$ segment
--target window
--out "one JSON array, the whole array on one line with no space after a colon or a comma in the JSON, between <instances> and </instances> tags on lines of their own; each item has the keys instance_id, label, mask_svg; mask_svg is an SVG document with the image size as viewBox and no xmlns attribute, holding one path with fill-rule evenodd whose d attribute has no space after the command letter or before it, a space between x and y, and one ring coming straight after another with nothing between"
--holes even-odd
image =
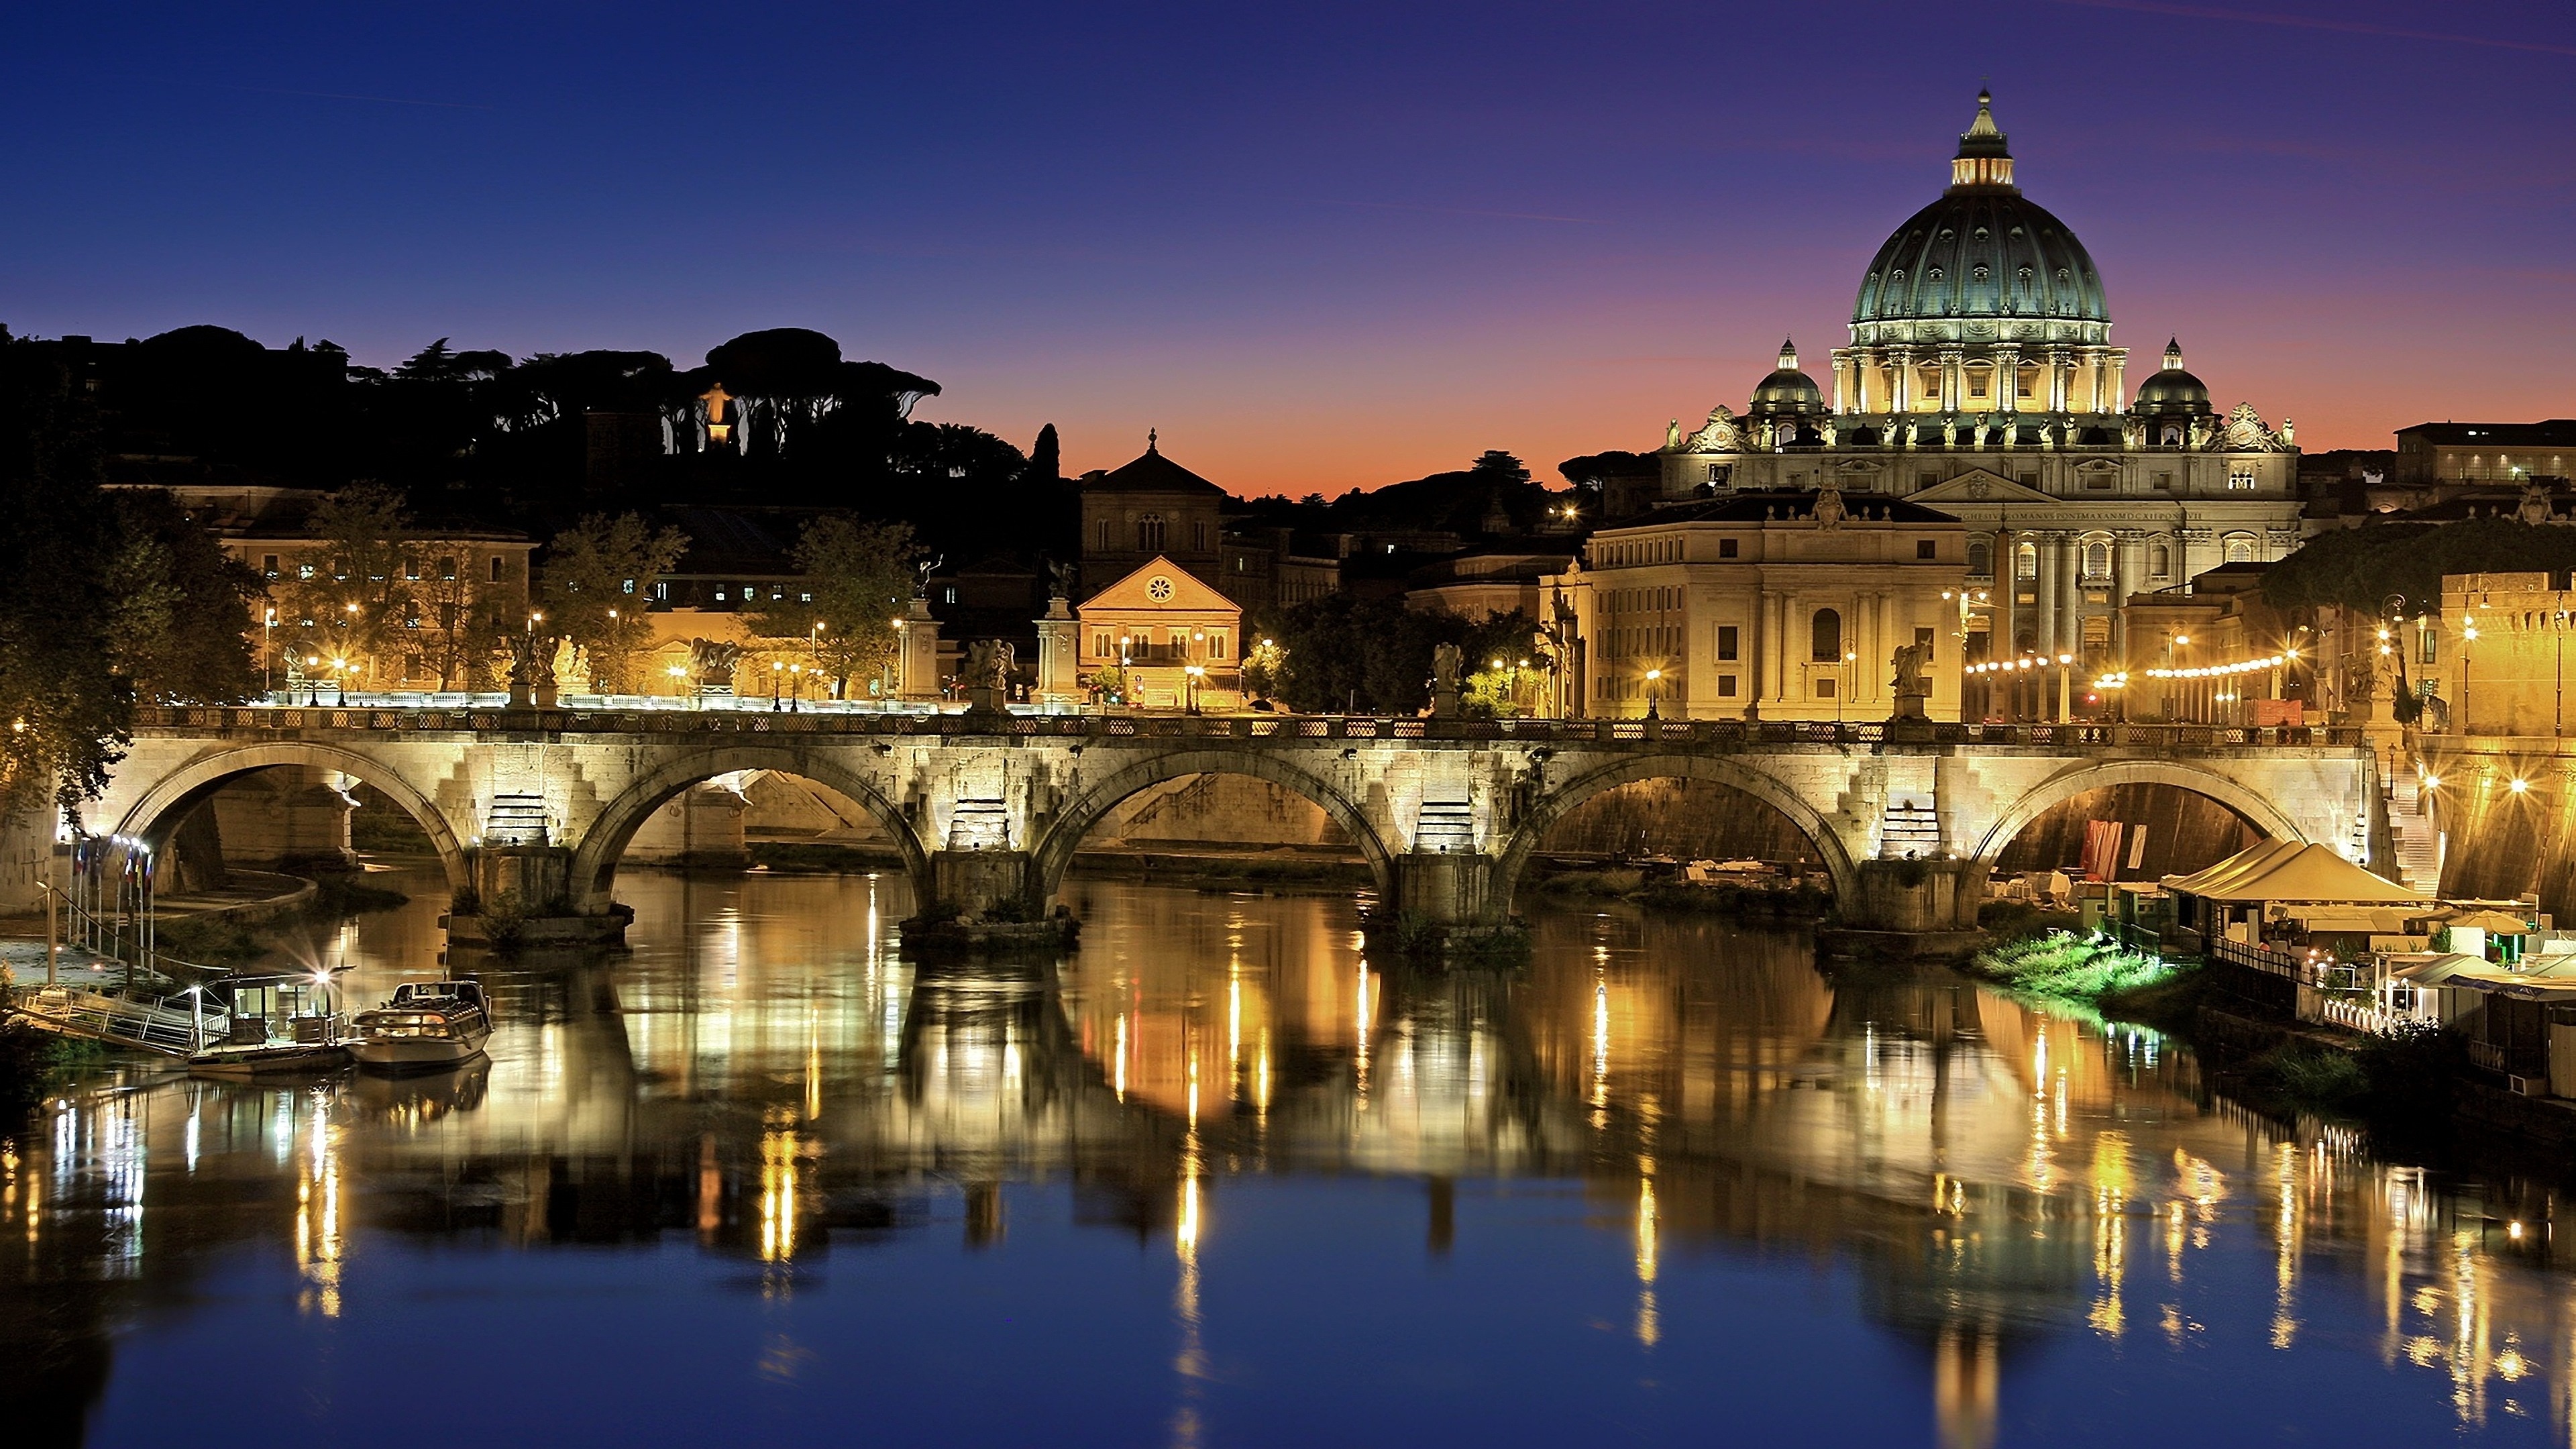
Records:
<instances>
[{"instance_id":1,"label":"window","mask_svg":"<svg viewBox=\"0 0 2576 1449\"><path fill-rule=\"evenodd\" d=\"M2111 546L2107 541L2088 541L2083 548L2083 575L2088 580L2107 580L2111 575Z\"/></svg>"},{"instance_id":2,"label":"window","mask_svg":"<svg viewBox=\"0 0 2576 1449\"><path fill-rule=\"evenodd\" d=\"M2251 534L2231 534L2224 539L2224 561L2228 563L2255 562L2255 540Z\"/></svg>"},{"instance_id":3,"label":"window","mask_svg":"<svg viewBox=\"0 0 2576 1449\"><path fill-rule=\"evenodd\" d=\"M2153 485L2157 490L2171 491L2173 487L2173 474L2169 472L2158 472L2153 475Z\"/></svg>"},{"instance_id":4,"label":"window","mask_svg":"<svg viewBox=\"0 0 2576 1449\"><path fill-rule=\"evenodd\" d=\"M1111 637L1107 631L1095 631L1092 653L1095 657L1107 657L1111 652Z\"/></svg>"},{"instance_id":5,"label":"window","mask_svg":"<svg viewBox=\"0 0 2576 1449\"><path fill-rule=\"evenodd\" d=\"M2168 577L2170 573L2170 551L2167 545L2159 543L2151 546L2149 550L2149 567L2151 576L2160 579Z\"/></svg>"},{"instance_id":6,"label":"window","mask_svg":"<svg viewBox=\"0 0 2576 1449\"><path fill-rule=\"evenodd\" d=\"M489 582L498 583L503 581L505 562L501 556L491 556L489 563Z\"/></svg>"},{"instance_id":7,"label":"window","mask_svg":"<svg viewBox=\"0 0 2576 1449\"><path fill-rule=\"evenodd\" d=\"M2016 576L2025 581L2035 580L2037 575L2037 551L2034 543L2022 542L2016 546Z\"/></svg>"},{"instance_id":8,"label":"window","mask_svg":"<svg viewBox=\"0 0 2576 1449\"><path fill-rule=\"evenodd\" d=\"M2231 468L2227 480L2227 488L2231 491L2251 491L2256 487L2255 475L2249 464Z\"/></svg>"},{"instance_id":9,"label":"window","mask_svg":"<svg viewBox=\"0 0 2576 1449\"><path fill-rule=\"evenodd\" d=\"M1721 538L1718 544L1718 555L1722 560L1740 557L1740 540L1735 538Z\"/></svg>"},{"instance_id":10,"label":"window","mask_svg":"<svg viewBox=\"0 0 2576 1449\"><path fill-rule=\"evenodd\" d=\"M277 579L280 575L280 560L278 555L271 554L263 556L262 571L264 576L270 579Z\"/></svg>"},{"instance_id":11,"label":"window","mask_svg":"<svg viewBox=\"0 0 2576 1449\"><path fill-rule=\"evenodd\" d=\"M1914 643L1922 651L1921 659L1927 666L1933 661L1935 630L1929 627L1917 627L1914 632Z\"/></svg>"},{"instance_id":12,"label":"window","mask_svg":"<svg viewBox=\"0 0 2576 1449\"><path fill-rule=\"evenodd\" d=\"M2114 471L2107 469L2090 472L2085 476L2084 485L2087 489L2107 491L2113 488L2116 480Z\"/></svg>"},{"instance_id":13,"label":"window","mask_svg":"<svg viewBox=\"0 0 2576 1449\"><path fill-rule=\"evenodd\" d=\"M421 577L421 566L417 559L406 558L403 564L403 576L408 581L418 581ZM415 620L411 627L417 627Z\"/></svg>"},{"instance_id":14,"label":"window","mask_svg":"<svg viewBox=\"0 0 2576 1449\"><path fill-rule=\"evenodd\" d=\"M1726 698L1735 697L1737 692L1737 675L1725 674L1717 677L1717 693L1719 697Z\"/></svg>"},{"instance_id":15,"label":"window","mask_svg":"<svg viewBox=\"0 0 2576 1449\"><path fill-rule=\"evenodd\" d=\"M724 587L719 587L714 590L713 598L716 603L723 603L727 601L727 591Z\"/></svg>"},{"instance_id":16,"label":"window","mask_svg":"<svg viewBox=\"0 0 2576 1449\"><path fill-rule=\"evenodd\" d=\"M2419 663L2426 665L2438 664L2438 630L2424 628L2419 625L2418 632L2420 642ZM2429 691L2432 680L2425 681Z\"/></svg>"},{"instance_id":17,"label":"window","mask_svg":"<svg viewBox=\"0 0 2576 1449\"><path fill-rule=\"evenodd\" d=\"M1926 489L1936 486L1940 480L1940 473L1936 470L1918 470L1917 487Z\"/></svg>"},{"instance_id":18,"label":"window","mask_svg":"<svg viewBox=\"0 0 2576 1449\"><path fill-rule=\"evenodd\" d=\"M1103 552L1108 552L1111 547L1111 525L1109 519L1103 518L1097 521L1097 550Z\"/></svg>"},{"instance_id":19,"label":"window","mask_svg":"<svg viewBox=\"0 0 2576 1449\"><path fill-rule=\"evenodd\" d=\"M1228 639L1226 633L1220 630L1208 632L1206 646L1206 657L1213 661L1224 661L1231 657L1228 651Z\"/></svg>"},{"instance_id":20,"label":"window","mask_svg":"<svg viewBox=\"0 0 2576 1449\"><path fill-rule=\"evenodd\" d=\"M945 585L942 590L943 600L945 604L953 605L957 603L957 588L953 585Z\"/></svg>"},{"instance_id":21,"label":"window","mask_svg":"<svg viewBox=\"0 0 2576 1449\"><path fill-rule=\"evenodd\" d=\"M1937 556L1937 541L1932 539L1919 539L1916 543L1916 560L1934 560Z\"/></svg>"},{"instance_id":22,"label":"window","mask_svg":"<svg viewBox=\"0 0 2576 1449\"><path fill-rule=\"evenodd\" d=\"M637 591L637 580L633 578L627 578L622 581L621 592L626 595L634 595Z\"/></svg>"},{"instance_id":23,"label":"window","mask_svg":"<svg viewBox=\"0 0 2576 1449\"><path fill-rule=\"evenodd\" d=\"M2017 474L2017 479L2021 487L2037 490L2039 483L2039 473L2034 470L2022 470Z\"/></svg>"},{"instance_id":24,"label":"window","mask_svg":"<svg viewBox=\"0 0 2576 1449\"><path fill-rule=\"evenodd\" d=\"M1716 658L1721 661L1736 661L1739 657L1740 632L1738 626L1718 626L1717 633Z\"/></svg>"},{"instance_id":25,"label":"window","mask_svg":"<svg viewBox=\"0 0 2576 1449\"><path fill-rule=\"evenodd\" d=\"M667 582L657 580L652 589L652 597L657 601L667 601L669 597L669 586Z\"/></svg>"},{"instance_id":26,"label":"window","mask_svg":"<svg viewBox=\"0 0 2576 1449\"><path fill-rule=\"evenodd\" d=\"M1836 697L1836 679L1831 676L1820 676L1813 681L1814 697L1819 700L1828 700Z\"/></svg>"},{"instance_id":27,"label":"window","mask_svg":"<svg viewBox=\"0 0 2576 1449\"><path fill-rule=\"evenodd\" d=\"M800 603L809 604L813 602L813 594L809 591L800 591L798 598Z\"/></svg>"},{"instance_id":28,"label":"window","mask_svg":"<svg viewBox=\"0 0 2576 1449\"><path fill-rule=\"evenodd\" d=\"M1196 551L1205 552L1208 548L1208 525L1203 521L1193 522L1193 546Z\"/></svg>"},{"instance_id":29,"label":"window","mask_svg":"<svg viewBox=\"0 0 2576 1449\"><path fill-rule=\"evenodd\" d=\"M1839 661L1842 654L1842 622L1837 611L1829 608L1816 611L1811 621L1811 659L1815 661Z\"/></svg>"},{"instance_id":30,"label":"window","mask_svg":"<svg viewBox=\"0 0 2576 1449\"><path fill-rule=\"evenodd\" d=\"M311 580L316 575L316 567L310 563L299 563L297 574L299 580Z\"/></svg>"},{"instance_id":31,"label":"window","mask_svg":"<svg viewBox=\"0 0 2576 1449\"><path fill-rule=\"evenodd\" d=\"M1991 554L1989 545L1984 542L1972 542L1967 549L1968 572L1971 576L1982 577L1991 576Z\"/></svg>"},{"instance_id":32,"label":"window","mask_svg":"<svg viewBox=\"0 0 2576 1449\"><path fill-rule=\"evenodd\" d=\"M1140 517L1137 523L1138 552L1158 553L1164 548L1165 520L1161 514L1145 514Z\"/></svg>"}]
</instances>

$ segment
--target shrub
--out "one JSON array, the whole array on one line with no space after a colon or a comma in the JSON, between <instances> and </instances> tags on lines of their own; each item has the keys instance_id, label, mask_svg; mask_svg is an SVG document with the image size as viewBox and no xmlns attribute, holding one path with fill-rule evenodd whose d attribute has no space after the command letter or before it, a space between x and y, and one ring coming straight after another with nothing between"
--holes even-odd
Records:
<instances>
[{"instance_id":1,"label":"shrub","mask_svg":"<svg viewBox=\"0 0 2576 1449\"><path fill-rule=\"evenodd\" d=\"M2015 990L2039 996L2084 1002L2140 991L2169 979L2176 969L2158 958L2140 955L2102 940L2080 938L2064 931L2053 931L2044 936L2007 942L1976 953L1970 969Z\"/></svg>"}]
</instances>

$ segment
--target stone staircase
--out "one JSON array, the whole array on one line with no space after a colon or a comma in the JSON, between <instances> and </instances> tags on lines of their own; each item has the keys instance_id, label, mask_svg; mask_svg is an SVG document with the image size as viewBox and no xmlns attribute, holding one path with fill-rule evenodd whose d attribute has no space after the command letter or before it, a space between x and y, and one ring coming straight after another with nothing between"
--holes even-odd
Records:
<instances>
[{"instance_id":1,"label":"stone staircase","mask_svg":"<svg viewBox=\"0 0 2576 1449\"><path fill-rule=\"evenodd\" d=\"M2442 839L2424 796L2418 775L2402 768L2387 785L2386 808L2394 840L2398 882L2429 897L2439 889L2442 864Z\"/></svg>"}]
</instances>

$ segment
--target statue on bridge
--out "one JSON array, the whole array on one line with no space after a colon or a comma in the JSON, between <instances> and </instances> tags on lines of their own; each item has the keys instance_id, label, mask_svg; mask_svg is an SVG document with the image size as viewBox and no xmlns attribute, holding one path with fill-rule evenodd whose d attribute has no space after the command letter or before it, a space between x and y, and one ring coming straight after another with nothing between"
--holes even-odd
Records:
<instances>
[{"instance_id":1,"label":"statue on bridge","mask_svg":"<svg viewBox=\"0 0 2576 1449\"><path fill-rule=\"evenodd\" d=\"M561 643L560 636L531 630L504 635L509 657L508 672L510 702L513 707L553 708L557 699L556 656Z\"/></svg>"},{"instance_id":2,"label":"statue on bridge","mask_svg":"<svg viewBox=\"0 0 2576 1449\"><path fill-rule=\"evenodd\" d=\"M694 637L689 643L690 655L689 674L701 692L718 691L730 694L733 689L735 672L742 650L736 643Z\"/></svg>"},{"instance_id":3,"label":"statue on bridge","mask_svg":"<svg viewBox=\"0 0 2576 1449\"><path fill-rule=\"evenodd\" d=\"M1463 652L1456 643L1442 642L1433 650L1433 661L1431 715L1435 718L1451 718L1457 715Z\"/></svg>"},{"instance_id":4,"label":"statue on bridge","mask_svg":"<svg viewBox=\"0 0 2576 1449\"><path fill-rule=\"evenodd\" d=\"M1016 647L1007 640L986 639L969 642L959 677L968 692L969 713L1002 711L1008 701L1016 667Z\"/></svg>"},{"instance_id":5,"label":"statue on bridge","mask_svg":"<svg viewBox=\"0 0 2576 1449\"><path fill-rule=\"evenodd\" d=\"M1896 719L1922 719L1926 717L1926 701L1932 692L1928 671L1931 652L1931 645L1917 642L1898 646L1891 654L1892 692L1896 702Z\"/></svg>"}]
</instances>

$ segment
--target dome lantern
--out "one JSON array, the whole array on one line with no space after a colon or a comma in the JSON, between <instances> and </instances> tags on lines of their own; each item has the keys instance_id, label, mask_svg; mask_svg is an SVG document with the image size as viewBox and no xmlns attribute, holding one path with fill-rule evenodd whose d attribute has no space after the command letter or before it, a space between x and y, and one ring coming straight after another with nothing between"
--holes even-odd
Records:
<instances>
[{"instance_id":1,"label":"dome lantern","mask_svg":"<svg viewBox=\"0 0 2576 1449\"><path fill-rule=\"evenodd\" d=\"M1990 92L1980 89L1976 116L1970 128L1960 136L1960 145L1953 162L1951 191L1971 188L2016 191L2013 181L2013 164L2005 136L1996 125L1992 113Z\"/></svg>"}]
</instances>

